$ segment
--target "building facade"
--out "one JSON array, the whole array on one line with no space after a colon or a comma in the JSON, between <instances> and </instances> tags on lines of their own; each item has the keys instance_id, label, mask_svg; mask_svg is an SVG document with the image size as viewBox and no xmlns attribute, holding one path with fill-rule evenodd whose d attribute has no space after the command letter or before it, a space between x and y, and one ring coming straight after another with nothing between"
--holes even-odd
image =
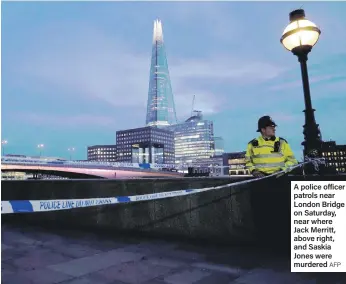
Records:
<instances>
[{"instance_id":1,"label":"building facade","mask_svg":"<svg viewBox=\"0 0 346 284\"><path fill-rule=\"evenodd\" d=\"M224 141L222 137L214 137L214 155L216 156L220 156L220 155L222 156L224 152Z\"/></svg>"},{"instance_id":2,"label":"building facade","mask_svg":"<svg viewBox=\"0 0 346 284\"><path fill-rule=\"evenodd\" d=\"M191 165L196 163L200 159L207 159L213 156L214 152L214 143L213 122L208 120L203 120L202 112L197 112L197 114L191 117L184 122L174 125L167 127L167 129L174 131L175 149L175 163L177 167L181 167L186 168Z\"/></svg>"},{"instance_id":3,"label":"building facade","mask_svg":"<svg viewBox=\"0 0 346 284\"><path fill-rule=\"evenodd\" d=\"M168 164L174 164L174 133L166 129L162 129L160 128L147 126L147 127L117 131L116 135L117 151L117 161L120 162L145 163Z\"/></svg>"},{"instance_id":4,"label":"building facade","mask_svg":"<svg viewBox=\"0 0 346 284\"><path fill-rule=\"evenodd\" d=\"M193 171L196 172L201 172L203 173L208 172L210 177L211 176L224 176L224 165L223 156L221 155L215 156L214 154L214 156L207 158L201 158L192 163ZM184 172L186 172L185 169Z\"/></svg>"},{"instance_id":5,"label":"building facade","mask_svg":"<svg viewBox=\"0 0 346 284\"><path fill-rule=\"evenodd\" d=\"M163 127L177 123L175 107L167 60L163 36L162 24L160 20L156 20L154 23L152 52L150 72L146 119L146 126L150 126Z\"/></svg>"},{"instance_id":6,"label":"building facade","mask_svg":"<svg viewBox=\"0 0 346 284\"><path fill-rule=\"evenodd\" d=\"M335 171L338 173L346 174L346 145L337 145L335 141L329 141L327 142L323 142L322 145L322 154L325 159L326 163L326 167L330 169L331 171Z\"/></svg>"},{"instance_id":7,"label":"building facade","mask_svg":"<svg viewBox=\"0 0 346 284\"><path fill-rule=\"evenodd\" d=\"M246 163L245 160L245 156L246 152L244 151L244 152L223 153L223 163L225 167L224 170L224 174L227 175L250 175L250 174L249 170L245 168Z\"/></svg>"},{"instance_id":8,"label":"building facade","mask_svg":"<svg viewBox=\"0 0 346 284\"><path fill-rule=\"evenodd\" d=\"M87 149L87 160L90 161L112 162L116 162L117 158L117 146L115 145L96 145L92 146L88 146Z\"/></svg>"}]
</instances>

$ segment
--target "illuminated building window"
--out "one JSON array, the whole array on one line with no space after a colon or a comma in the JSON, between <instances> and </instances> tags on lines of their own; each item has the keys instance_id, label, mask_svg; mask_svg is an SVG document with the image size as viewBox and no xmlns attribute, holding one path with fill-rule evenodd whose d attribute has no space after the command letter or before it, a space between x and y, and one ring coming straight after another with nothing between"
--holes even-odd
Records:
<instances>
[{"instance_id":1,"label":"illuminated building window","mask_svg":"<svg viewBox=\"0 0 346 284\"><path fill-rule=\"evenodd\" d=\"M346 158L346 145L337 145L335 141L327 141L322 143L322 151L326 157L326 161L327 169L332 172L337 172L342 173L346 171L345 163L343 162Z\"/></svg>"},{"instance_id":2,"label":"illuminated building window","mask_svg":"<svg viewBox=\"0 0 346 284\"><path fill-rule=\"evenodd\" d=\"M213 157L215 152L213 129L213 121L203 120L202 113L196 110L197 114L189 118L185 122L174 125L168 126L167 129L174 131L175 152L175 156L176 164L189 164L198 162L198 160Z\"/></svg>"},{"instance_id":3,"label":"illuminated building window","mask_svg":"<svg viewBox=\"0 0 346 284\"><path fill-rule=\"evenodd\" d=\"M116 149L116 145L95 145L93 146L89 146L87 150L87 160L90 161L97 161L110 162L116 159L117 154Z\"/></svg>"}]
</instances>

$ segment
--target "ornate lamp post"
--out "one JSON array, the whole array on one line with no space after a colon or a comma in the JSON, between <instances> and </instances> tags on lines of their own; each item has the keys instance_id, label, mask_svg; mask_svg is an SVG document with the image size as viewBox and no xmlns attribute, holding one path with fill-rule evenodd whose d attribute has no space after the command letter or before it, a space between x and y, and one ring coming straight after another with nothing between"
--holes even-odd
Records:
<instances>
[{"instance_id":1,"label":"ornate lamp post","mask_svg":"<svg viewBox=\"0 0 346 284\"><path fill-rule=\"evenodd\" d=\"M44 147L44 144L38 144L37 146L39 150L39 154L40 152L39 156L41 157L42 152Z\"/></svg>"},{"instance_id":2,"label":"ornate lamp post","mask_svg":"<svg viewBox=\"0 0 346 284\"><path fill-rule=\"evenodd\" d=\"M6 144L7 146L8 141L7 140L3 140L1 141L2 147L2 155L5 156L5 150L4 152L5 146Z\"/></svg>"},{"instance_id":3,"label":"ornate lamp post","mask_svg":"<svg viewBox=\"0 0 346 284\"><path fill-rule=\"evenodd\" d=\"M291 12L289 15L290 22L285 29L281 38L281 42L285 48L298 57L298 61L300 62L303 86L305 103L305 125L303 126L304 142L301 143L304 147L304 157L321 157L321 151L322 141L318 123L316 124L314 113L315 110L312 107L307 66L308 54L312 49L312 48L318 41L321 31L315 24L305 18L305 13L303 9L299 9Z\"/></svg>"},{"instance_id":4,"label":"ornate lamp post","mask_svg":"<svg viewBox=\"0 0 346 284\"><path fill-rule=\"evenodd\" d=\"M73 146L72 148L68 148L69 153L70 151L69 157L71 161L72 158L72 154L75 150L75 149Z\"/></svg>"}]
</instances>

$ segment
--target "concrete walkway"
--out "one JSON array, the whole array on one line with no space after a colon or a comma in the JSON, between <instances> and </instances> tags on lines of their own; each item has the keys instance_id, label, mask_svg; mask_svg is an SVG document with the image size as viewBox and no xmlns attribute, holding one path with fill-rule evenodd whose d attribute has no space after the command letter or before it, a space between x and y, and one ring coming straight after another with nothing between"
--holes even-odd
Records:
<instances>
[{"instance_id":1,"label":"concrete walkway","mask_svg":"<svg viewBox=\"0 0 346 284\"><path fill-rule=\"evenodd\" d=\"M24 284L28 283L47 284L55 283L78 284L139 284L188 284L192 283L199 284L314 284L340 284L345 282L332 282L331 278L316 280L317 274L302 275L289 272L289 260L274 258L266 253L255 253L242 249L210 247L202 247L164 241L131 239L120 237L111 239L85 233L67 231L55 233L31 227L22 229L3 225L2 230L2 283L9 284Z\"/></svg>"}]
</instances>

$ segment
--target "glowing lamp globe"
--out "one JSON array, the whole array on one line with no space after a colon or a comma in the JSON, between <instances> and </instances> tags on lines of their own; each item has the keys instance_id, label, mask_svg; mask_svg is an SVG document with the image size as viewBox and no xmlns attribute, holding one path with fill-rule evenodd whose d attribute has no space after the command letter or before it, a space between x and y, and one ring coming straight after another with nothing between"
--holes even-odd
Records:
<instances>
[{"instance_id":1,"label":"glowing lamp globe","mask_svg":"<svg viewBox=\"0 0 346 284\"><path fill-rule=\"evenodd\" d=\"M320 29L312 22L305 18L305 13L303 9L292 11L289 16L290 22L284 31L280 41L287 50L294 52L298 49L305 49L308 53L317 42L321 33Z\"/></svg>"}]
</instances>

